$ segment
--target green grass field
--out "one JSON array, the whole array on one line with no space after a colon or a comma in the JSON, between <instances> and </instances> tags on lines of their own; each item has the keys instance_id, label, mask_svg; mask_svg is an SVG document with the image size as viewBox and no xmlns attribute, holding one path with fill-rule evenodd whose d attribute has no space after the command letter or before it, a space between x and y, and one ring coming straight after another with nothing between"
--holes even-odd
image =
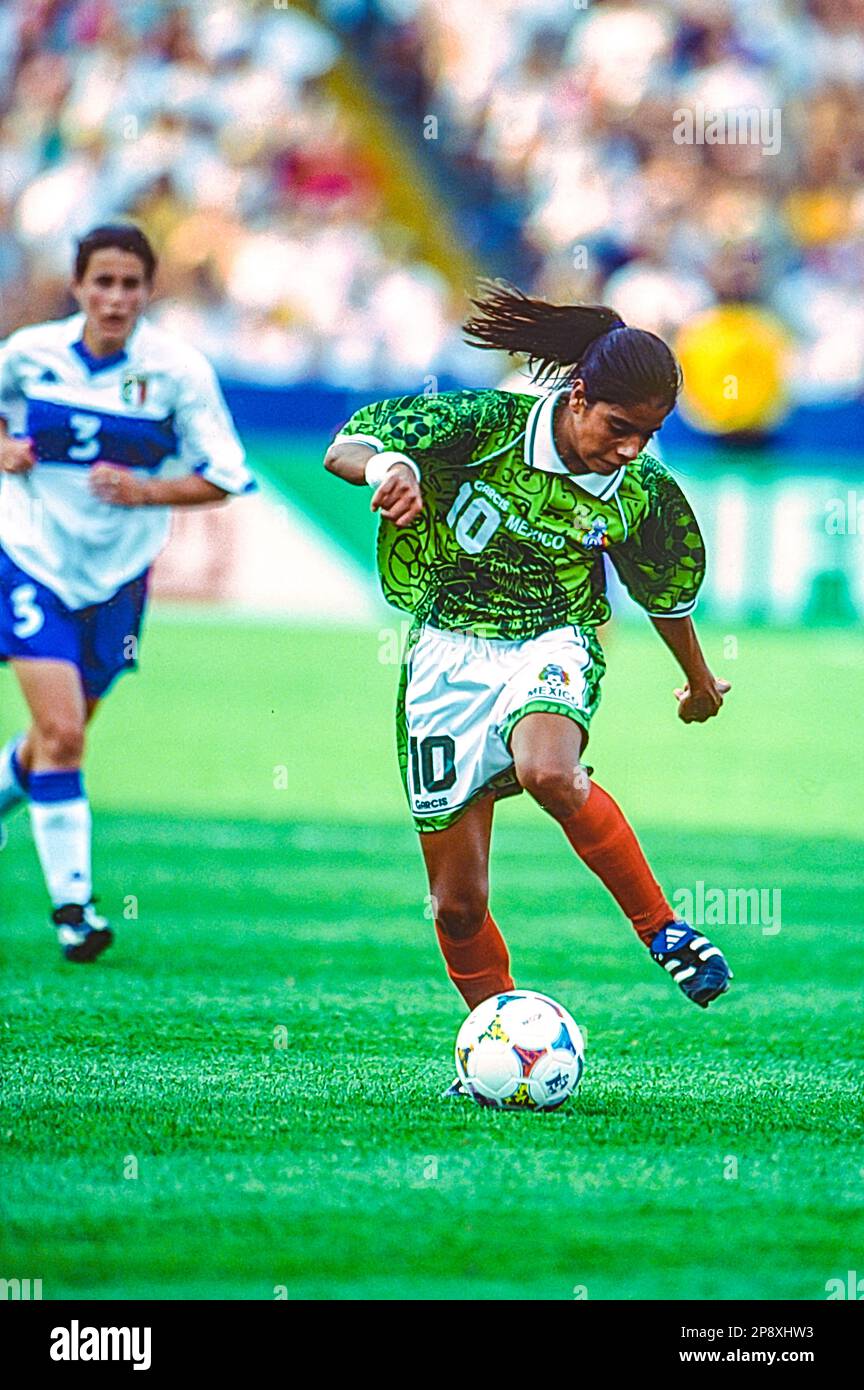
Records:
<instances>
[{"instance_id":1,"label":"green grass field","mask_svg":"<svg viewBox=\"0 0 864 1390\"><path fill-rule=\"evenodd\" d=\"M510 942L517 982L559 996L589 1033L582 1092L562 1113L509 1115L437 1098L452 1075L451 1045L464 1010L444 975L425 907L425 880L395 770L391 713L396 676L380 632L297 630L160 614L150 620L140 674L121 683L94 727L89 783L95 807L97 888L118 929L118 946L92 969L67 966L57 956L26 817L16 817L2 864L2 1277L41 1278L48 1298L288 1298L551 1299L824 1299L826 1280L864 1267L860 1000L864 822L860 725L864 680L856 635L740 633L736 660L721 661L725 633L707 631L710 658L736 685L722 718L701 729L675 721L672 660L644 629L614 630L607 641L610 669L590 753L599 777L627 807L668 890L706 885L782 890L782 930L770 935L754 924L714 928L737 972L731 995L703 1013L664 979L555 827L524 796L498 808L492 906ZM0 672L0 735L21 717L9 674Z\"/></svg>"}]
</instances>

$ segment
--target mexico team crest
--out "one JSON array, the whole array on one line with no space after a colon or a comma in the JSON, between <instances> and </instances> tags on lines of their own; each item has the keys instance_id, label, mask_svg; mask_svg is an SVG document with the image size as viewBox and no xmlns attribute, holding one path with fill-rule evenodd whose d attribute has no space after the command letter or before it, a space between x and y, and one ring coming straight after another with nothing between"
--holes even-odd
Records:
<instances>
[{"instance_id":1,"label":"mexico team crest","mask_svg":"<svg viewBox=\"0 0 864 1390\"><path fill-rule=\"evenodd\" d=\"M595 517L589 529L579 534L578 539L580 543L590 549L599 548L606 548L608 544L608 521L603 517Z\"/></svg>"},{"instance_id":2,"label":"mexico team crest","mask_svg":"<svg viewBox=\"0 0 864 1390\"><path fill-rule=\"evenodd\" d=\"M139 407L145 405L148 387L148 378L144 375L133 373L125 373L122 379L121 388L121 398L126 405Z\"/></svg>"},{"instance_id":3,"label":"mexico team crest","mask_svg":"<svg viewBox=\"0 0 864 1390\"><path fill-rule=\"evenodd\" d=\"M565 669L558 665L552 664L546 664L539 674L539 681L555 686L564 687L570 685L570 679L569 674Z\"/></svg>"}]
</instances>

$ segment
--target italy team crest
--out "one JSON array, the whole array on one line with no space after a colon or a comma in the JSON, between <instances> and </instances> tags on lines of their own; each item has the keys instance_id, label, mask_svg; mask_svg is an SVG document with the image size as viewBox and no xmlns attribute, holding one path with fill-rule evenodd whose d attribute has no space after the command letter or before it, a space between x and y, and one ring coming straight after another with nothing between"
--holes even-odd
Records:
<instances>
[{"instance_id":1,"label":"italy team crest","mask_svg":"<svg viewBox=\"0 0 864 1390\"><path fill-rule=\"evenodd\" d=\"M134 373L125 373L122 379L121 388L121 398L126 405L133 406L143 406L146 401L148 385L148 380L146 376Z\"/></svg>"}]
</instances>

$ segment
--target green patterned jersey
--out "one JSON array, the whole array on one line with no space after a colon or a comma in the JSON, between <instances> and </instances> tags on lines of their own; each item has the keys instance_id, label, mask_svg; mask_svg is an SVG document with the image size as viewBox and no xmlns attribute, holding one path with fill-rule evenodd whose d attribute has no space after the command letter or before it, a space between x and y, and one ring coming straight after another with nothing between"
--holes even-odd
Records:
<instances>
[{"instance_id":1,"label":"green patterned jersey","mask_svg":"<svg viewBox=\"0 0 864 1390\"><path fill-rule=\"evenodd\" d=\"M410 526L401 529L382 519L378 539L378 563L383 591L388 601L434 627L469 631L483 637L522 640L560 626L594 627L610 617L602 555L607 554L632 597L652 616L682 616L693 609L704 572L704 545L691 509L668 469L647 451L612 476L571 474L560 460L551 436L555 395L542 398L497 390L469 390L389 399L359 409L337 436L408 454L421 468L424 510Z\"/></svg>"}]
</instances>

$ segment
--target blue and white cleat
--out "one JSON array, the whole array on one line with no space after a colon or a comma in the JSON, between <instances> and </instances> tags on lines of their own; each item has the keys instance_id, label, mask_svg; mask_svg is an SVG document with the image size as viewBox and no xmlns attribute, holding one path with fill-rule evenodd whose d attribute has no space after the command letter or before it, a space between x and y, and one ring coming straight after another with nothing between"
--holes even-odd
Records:
<instances>
[{"instance_id":1,"label":"blue and white cleat","mask_svg":"<svg viewBox=\"0 0 864 1390\"><path fill-rule=\"evenodd\" d=\"M728 964L719 948L683 921L672 921L659 931L650 944L651 957L669 973L688 998L701 1007L706 1008L710 1002L726 991L733 976Z\"/></svg>"},{"instance_id":2,"label":"blue and white cleat","mask_svg":"<svg viewBox=\"0 0 864 1390\"><path fill-rule=\"evenodd\" d=\"M91 963L112 944L114 937L107 920L96 912L91 901L88 905L66 904L52 911L52 920L57 929L58 941L65 959L79 963Z\"/></svg>"},{"instance_id":3,"label":"blue and white cleat","mask_svg":"<svg viewBox=\"0 0 864 1390\"><path fill-rule=\"evenodd\" d=\"M440 1098L447 1099L466 1096L468 1094L458 1076L451 1084L451 1085L442 1092Z\"/></svg>"}]
</instances>

